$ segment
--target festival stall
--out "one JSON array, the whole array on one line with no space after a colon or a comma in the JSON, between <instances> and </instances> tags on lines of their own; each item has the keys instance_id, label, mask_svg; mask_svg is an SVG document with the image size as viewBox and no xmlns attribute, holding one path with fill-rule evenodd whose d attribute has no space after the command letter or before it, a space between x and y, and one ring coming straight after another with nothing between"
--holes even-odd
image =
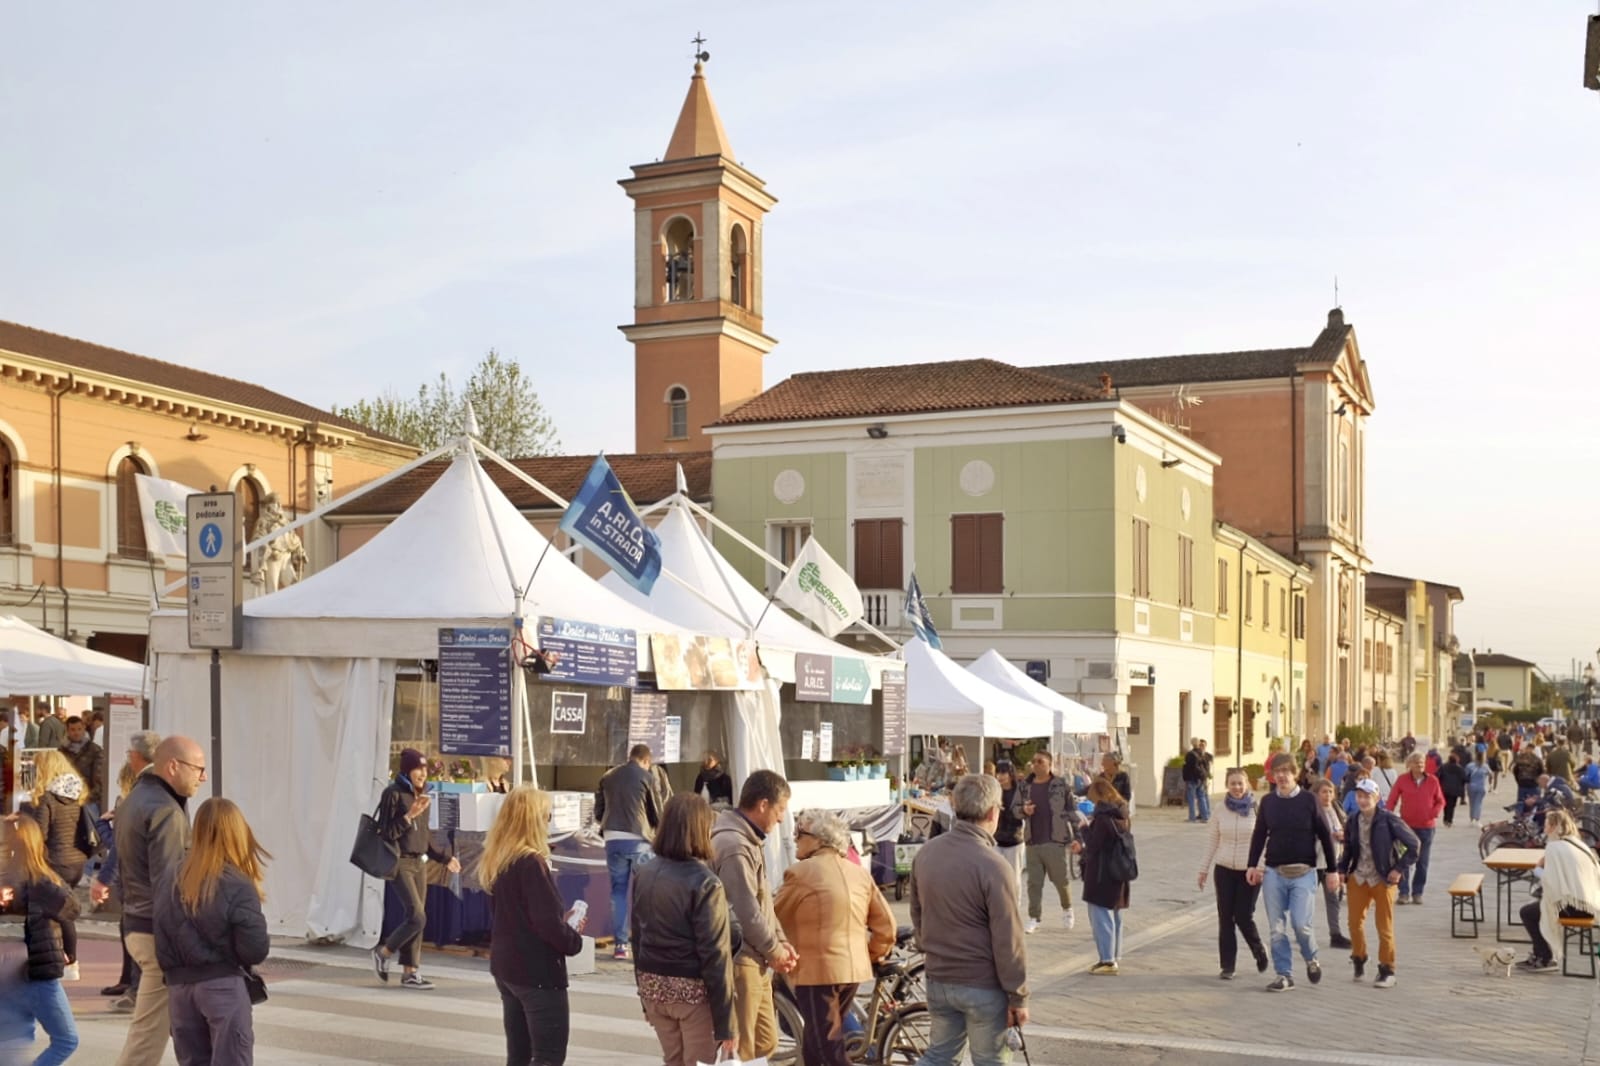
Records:
<instances>
[{"instance_id":1,"label":"festival stall","mask_svg":"<svg viewBox=\"0 0 1600 1066\"><path fill-rule=\"evenodd\" d=\"M1108 715L1074 700L1035 680L1006 659L996 649L991 649L966 668L970 673L998 689L1050 709L1055 717L1051 746L1058 753L1064 751L1067 737L1077 738L1072 742L1079 750L1071 754L1082 754L1085 747L1084 738L1108 734Z\"/></svg>"},{"instance_id":2,"label":"festival stall","mask_svg":"<svg viewBox=\"0 0 1600 1066\"><path fill-rule=\"evenodd\" d=\"M908 713L910 728L914 733L969 737L1050 737L1055 727L1055 714L1041 703L996 687L958 665L939 650L920 640L911 640L902 649L908 669Z\"/></svg>"},{"instance_id":3,"label":"festival stall","mask_svg":"<svg viewBox=\"0 0 1600 1066\"><path fill-rule=\"evenodd\" d=\"M485 474L472 452L463 448L424 495L358 551L298 584L244 604L243 649L222 654L223 738L222 791L240 804L275 861L268 865L265 909L274 934L375 943L383 911L383 883L365 877L347 861L359 814L371 810L388 779L397 743L430 741L423 750L470 760L497 756L515 760L512 778L537 776L547 785L551 770L531 723L536 715L558 729L573 726L574 701L558 702L560 690L599 697L581 716L605 751L604 762L619 762L629 741L628 684L653 667L653 639L688 641L695 635L616 596L554 550ZM209 742L208 653L188 648L184 613L167 611L153 615L153 728ZM778 745L762 718L726 710L743 731L734 756L753 766ZM464 793L456 803L434 805L457 809L460 824L493 808L480 783L439 782L440 789ZM591 932L604 932L608 918L591 911ZM531 748L536 757L524 775L522 755ZM511 683L481 685L497 671ZM559 645L574 649L571 657L547 653ZM603 864L590 872L603 881Z\"/></svg>"}]
</instances>

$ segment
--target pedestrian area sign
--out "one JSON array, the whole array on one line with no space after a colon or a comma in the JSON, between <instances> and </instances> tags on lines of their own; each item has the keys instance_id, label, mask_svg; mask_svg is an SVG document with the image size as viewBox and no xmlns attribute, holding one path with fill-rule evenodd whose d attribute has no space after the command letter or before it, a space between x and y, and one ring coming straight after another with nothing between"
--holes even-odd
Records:
<instances>
[{"instance_id":1,"label":"pedestrian area sign","mask_svg":"<svg viewBox=\"0 0 1600 1066\"><path fill-rule=\"evenodd\" d=\"M188 618L189 645L194 648L240 648L242 641L242 578L238 556L240 547L235 531L237 527L236 496L229 493L193 493L186 498L187 538L187 575L185 595Z\"/></svg>"}]
</instances>

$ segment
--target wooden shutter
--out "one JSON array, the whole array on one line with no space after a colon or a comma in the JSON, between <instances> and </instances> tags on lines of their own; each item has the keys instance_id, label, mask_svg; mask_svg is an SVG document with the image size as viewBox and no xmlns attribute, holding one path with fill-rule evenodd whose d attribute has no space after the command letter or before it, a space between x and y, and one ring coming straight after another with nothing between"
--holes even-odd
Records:
<instances>
[{"instance_id":1,"label":"wooden shutter","mask_svg":"<svg viewBox=\"0 0 1600 1066\"><path fill-rule=\"evenodd\" d=\"M1003 516L999 514L960 514L952 516L952 592L959 594L1000 594L1004 588Z\"/></svg>"},{"instance_id":2,"label":"wooden shutter","mask_svg":"<svg viewBox=\"0 0 1600 1066\"><path fill-rule=\"evenodd\" d=\"M881 590L904 588L902 556L903 552L903 521L899 519L857 519L854 526L856 583L859 588Z\"/></svg>"},{"instance_id":3,"label":"wooden shutter","mask_svg":"<svg viewBox=\"0 0 1600 1066\"><path fill-rule=\"evenodd\" d=\"M143 559L148 555L135 475L146 472L139 461L127 455L119 463L117 473L117 496L118 530L117 553L124 558ZM61 538L61 530L56 535Z\"/></svg>"}]
</instances>

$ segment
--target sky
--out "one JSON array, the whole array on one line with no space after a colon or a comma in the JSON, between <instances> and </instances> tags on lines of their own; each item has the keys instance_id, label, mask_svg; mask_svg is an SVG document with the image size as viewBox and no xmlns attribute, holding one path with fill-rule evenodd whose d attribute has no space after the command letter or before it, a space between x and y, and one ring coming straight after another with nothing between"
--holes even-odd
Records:
<instances>
[{"instance_id":1,"label":"sky","mask_svg":"<svg viewBox=\"0 0 1600 1066\"><path fill-rule=\"evenodd\" d=\"M1377 399L1368 427L1367 547L1375 568L1459 586L1461 644L1521 656L1560 676L1600 648L1595 334L1600 285L1600 94L1581 88L1584 23L1596 0L1350 0L1336 5L1270 0L864 4L439 4L408 0L223 5L176 0L165 5L8 4L0 18L0 317L260 383L325 408L449 374L460 384L489 347L524 364L569 452L632 450L632 350L615 328L632 317L632 206L615 182L663 153L688 84L695 33L707 38L707 77L735 154L780 199L764 230L768 386L799 371L987 356L1019 365L1310 344L1337 296L1356 332Z\"/></svg>"}]
</instances>

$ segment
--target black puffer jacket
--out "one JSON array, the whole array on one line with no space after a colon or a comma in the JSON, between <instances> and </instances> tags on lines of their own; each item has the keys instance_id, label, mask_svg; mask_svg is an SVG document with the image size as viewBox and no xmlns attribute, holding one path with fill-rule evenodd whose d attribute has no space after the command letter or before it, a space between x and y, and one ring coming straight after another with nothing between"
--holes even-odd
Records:
<instances>
[{"instance_id":1,"label":"black puffer jacket","mask_svg":"<svg viewBox=\"0 0 1600 1066\"><path fill-rule=\"evenodd\" d=\"M722 882L707 864L696 860L677 861L659 856L635 870L630 921L636 971L700 979L705 983L712 1012L714 1033L718 1041L732 1038L733 959L741 944L738 923L728 905Z\"/></svg>"},{"instance_id":2,"label":"black puffer jacket","mask_svg":"<svg viewBox=\"0 0 1600 1066\"><path fill-rule=\"evenodd\" d=\"M177 894L176 871L162 880L155 893L154 916L156 953L167 984L190 984L239 973L241 968L259 965L269 954L270 942L257 888L241 871L229 865L223 871L209 904L204 902L196 913L188 913Z\"/></svg>"},{"instance_id":3,"label":"black puffer jacket","mask_svg":"<svg viewBox=\"0 0 1600 1066\"><path fill-rule=\"evenodd\" d=\"M77 834L82 808L78 802L66 800L47 791L37 805L24 804L22 809L37 821L44 837L47 863L70 886L75 886L81 879L88 857L76 847Z\"/></svg>"},{"instance_id":4,"label":"black puffer jacket","mask_svg":"<svg viewBox=\"0 0 1600 1066\"><path fill-rule=\"evenodd\" d=\"M67 887L42 879L14 886L15 895L7 910L24 916L24 939L27 949L27 974L31 981L57 980L62 977L67 960L63 945L61 923L75 921L81 909Z\"/></svg>"}]
</instances>

